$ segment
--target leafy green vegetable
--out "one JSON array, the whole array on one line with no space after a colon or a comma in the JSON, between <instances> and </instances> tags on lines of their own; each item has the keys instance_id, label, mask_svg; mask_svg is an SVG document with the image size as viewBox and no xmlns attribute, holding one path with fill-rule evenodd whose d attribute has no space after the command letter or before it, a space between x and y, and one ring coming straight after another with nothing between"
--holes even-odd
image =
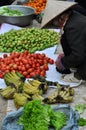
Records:
<instances>
[{"instance_id":1,"label":"leafy green vegetable","mask_svg":"<svg viewBox=\"0 0 86 130\"><path fill-rule=\"evenodd\" d=\"M82 118L79 118L78 123L79 126L86 126L86 119Z\"/></svg>"},{"instance_id":2,"label":"leafy green vegetable","mask_svg":"<svg viewBox=\"0 0 86 130\"><path fill-rule=\"evenodd\" d=\"M51 127L52 125L55 129L56 130L61 130L62 127L66 125L66 115L63 113L59 112L55 112L54 115L53 117L52 115L51 122Z\"/></svg>"},{"instance_id":3,"label":"leafy green vegetable","mask_svg":"<svg viewBox=\"0 0 86 130\"><path fill-rule=\"evenodd\" d=\"M84 110L86 106L86 104L78 104L75 106L75 110L80 114L83 113Z\"/></svg>"},{"instance_id":4,"label":"leafy green vegetable","mask_svg":"<svg viewBox=\"0 0 86 130\"><path fill-rule=\"evenodd\" d=\"M0 15L9 16L22 16L23 15L20 11L16 10L12 10L7 7L1 7L0 10Z\"/></svg>"},{"instance_id":5,"label":"leafy green vegetable","mask_svg":"<svg viewBox=\"0 0 86 130\"><path fill-rule=\"evenodd\" d=\"M47 111L49 110L47 109L50 109L48 105L45 106L45 108L42 104L41 106L41 101L39 100L35 100L30 102L24 107L23 115L20 117L19 122L20 124L21 122L24 126L24 130L39 130L37 129L42 130L48 130L49 120L50 122L49 116Z\"/></svg>"},{"instance_id":6,"label":"leafy green vegetable","mask_svg":"<svg viewBox=\"0 0 86 130\"><path fill-rule=\"evenodd\" d=\"M29 102L24 106L23 112L21 116L18 121L18 123L23 125L24 126L24 130L48 130L49 127L52 127L56 129L54 130L60 130L65 124L66 126L66 115L63 113L59 112L55 112L50 106L50 105L45 104L47 105L41 104L43 103L39 100L33 100Z\"/></svg>"}]
</instances>

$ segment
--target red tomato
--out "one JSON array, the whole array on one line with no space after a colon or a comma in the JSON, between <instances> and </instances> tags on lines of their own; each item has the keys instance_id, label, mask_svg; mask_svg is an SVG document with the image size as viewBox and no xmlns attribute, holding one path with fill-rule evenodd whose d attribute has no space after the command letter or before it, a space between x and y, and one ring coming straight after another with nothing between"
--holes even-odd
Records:
<instances>
[{"instance_id":1,"label":"red tomato","mask_svg":"<svg viewBox=\"0 0 86 130\"><path fill-rule=\"evenodd\" d=\"M0 62L4 59L0 57Z\"/></svg>"},{"instance_id":2,"label":"red tomato","mask_svg":"<svg viewBox=\"0 0 86 130\"><path fill-rule=\"evenodd\" d=\"M22 66L21 71L25 72L24 71L27 69L23 66Z\"/></svg>"},{"instance_id":3,"label":"red tomato","mask_svg":"<svg viewBox=\"0 0 86 130\"><path fill-rule=\"evenodd\" d=\"M32 68L36 68L36 65L34 64L32 64Z\"/></svg>"},{"instance_id":4,"label":"red tomato","mask_svg":"<svg viewBox=\"0 0 86 130\"><path fill-rule=\"evenodd\" d=\"M53 59L49 59L49 63L52 64L54 64L54 60Z\"/></svg>"},{"instance_id":5,"label":"red tomato","mask_svg":"<svg viewBox=\"0 0 86 130\"><path fill-rule=\"evenodd\" d=\"M34 69L32 68L30 68L27 70L29 74L30 73L33 72Z\"/></svg>"},{"instance_id":6,"label":"red tomato","mask_svg":"<svg viewBox=\"0 0 86 130\"><path fill-rule=\"evenodd\" d=\"M46 54L43 53L41 54L42 58L46 57Z\"/></svg>"},{"instance_id":7,"label":"red tomato","mask_svg":"<svg viewBox=\"0 0 86 130\"><path fill-rule=\"evenodd\" d=\"M32 65L32 61L30 60L28 60L28 62L31 66Z\"/></svg>"},{"instance_id":8,"label":"red tomato","mask_svg":"<svg viewBox=\"0 0 86 130\"><path fill-rule=\"evenodd\" d=\"M34 61L34 57L29 58L32 60L30 61Z\"/></svg>"},{"instance_id":9,"label":"red tomato","mask_svg":"<svg viewBox=\"0 0 86 130\"><path fill-rule=\"evenodd\" d=\"M6 69L9 70L11 69L10 66L6 66Z\"/></svg>"},{"instance_id":10,"label":"red tomato","mask_svg":"<svg viewBox=\"0 0 86 130\"><path fill-rule=\"evenodd\" d=\"M40 64L38 63L36 63L36 67L40 67Z\"/></svg>"},{"instance_id":11,"label":"red tomato","mask_svg":"<svg viewBox=\"0 0 86 130\"><path fill-rule=\"evenodd\" d=\"M6 67L2 67L1 70L4 71L6 70Z\"/></svg>"},{"instance_id":12,"label":"red tomato","mask_svg":"<svg viewBox=\"0 0 86 130\"><path fill-rule=\"evenodd\" d=\"M18 62L16 62L16 65L19 66L21 64Z\"/></svg>"},{"instance_id":13,"label":"red tomato","mask_svg":"<svg viewBox=\"0 0 86 130\"><path fill-rule=\"evenodd\" d=\"M21 74L24 74L22 75L26 77L28 73L29 72L25 71Z\"/></svg>"},{"instance_id":14,"label":"red tomato","mask_svg":"<svg viewBox=\"0 0 86 130\"><path fill-rule=\"evenodd\" d=\"M30 74L31 78L32 77L36 75L36 73L32 72Z\"/></svg>"},{"instance_id":15,"label":"red tomato","mask_svg":"<svg viewBox=\"0 0 86 130\"><path fill-rule=\"evenodd\" d=\"M7 65L11 63L10 59L9 61L8 59L6 62Z\"/></svg>"},{"instance_id":16,"label":"red tomato","mask_svg":"<svg viewBox=\"0 0 86 130\"><path fill-rule=\"evenodd\" d=\"M41 71L40 74L40 76L45 76L46 72L45 71Z\"/></svg>"},{"instance_id":17,"label":"red tomato","mask_svg":"<svg viewBox=\"0 0 86 130\"><path fill-rule=\"evenodd\" d=\"M23 63L22 62L19 63L21 67L22 65L23 67Z\"/></svg>"},{"instance_id":18,"label":"red tomato","mask_svg":"<svg viewBox=\"0 0 86 130\"><path fill-rule=\"evenodd\" d=\"M0 78L3 78L4 77L4 73L0 73Z\"/></svg>"},{"instance_id":19,"label":"red tomato","mask_svg":"<svg viewBox=\"0 0 86 130\"><path fill-rule=\"evenodd\" d=\"M45 64L44 66L44 70L49 70L48 64Z\"/></svg>"},{"instance_id":20,"label":"red tomato","mask_svg":"<svg viewBox=\"0 0 86 130\"><path fill-rule=\"evenodd\" d=\"M7 58L9 56L7 54L3 54L3 58Z\"/></svg>"},{"instance_id":21,"label":"red tomato","mask_svg":"<svg viewBox=\"0 0 86 130\"><path fill-rule=\"evenodd\" d=\"M36 52L34 55L35 60L36 59L38 59L38 54Z\"/></svg>"},{"instance_id":22,"label":"red tomato","mask_svg":"<svg viewBox=\"0 0 86 130\"><path fill-rule=\"evenodd\" d=\"M24 57L22 60L23 64L27 64L28 62Z\"/></svg>"},{"instance_id":23,"label":"red tomato","mask_svg":"<svg viewBox=\"0 0 86 130\"><path fill-rule=\"evenodd\" d=\"M26 55L28 55L28 50L25 50L24 53Z\"/></svg>"},{"instance_id":24,"label":"red tomato","mask_svg":"<svg viewBox=\"0 0 86 130\"><path fill-rule=\"evenodd\" d=\"M14 61L17 62L20 60L17 58L15 58Z\"/></svg>"},{"instance_id":25,"label":"red tomato","mask_svg":"<svg viewBox=\"0 0 86 130\"><path fill-rule=\"evenodd\" d=\"M28 64L25 65L26 70L30 68L30 65Z\"/></svg>"},{"instance_id":26,"label":"red tomato","mask_svg":"<svg viewBox=\"0 0 86 130\"><path fill-rule=\"evenodd\" d=\"M47 64L48 63L46 59L43 60L44 64Z\"/></svg>"},{"instance_id":27,"label":"red tomato","mask_svg":"<svg viewBox=\"0 0 86 130\"><path fill-rule=\"evenodd\" d=\"M22 66L18 66L18 69L19 71L22 70Z\"/></svg>"},{"instance_id":28,"label":"red tomato","mask_svg":"<svg viewBox=\"0 0 86 130\"><path fill-rule=\"evenodd\" d=\"M14 54L14 58L18 58L20 55L21 54L17 52Z\"/></svg>"},{"instance_id":29,"label":"red tomato","mask_svg":"<svg viewBox=\"0 0 86 130\"><path fill-rule=\"evenodd\" d=\"M40 70L39 69L34 72L39 75L40 75Z\"/></svg>"},{"instance_id":30,"label":"red tomato","mask_svg":"<svg viewBox=\"0 0 86 130\"><path fill-rule=\"evenodd\" d=\"M16 69L19 67L15 64L13 64L13 69L17 70Z\"/></svg>"},{"instance_id":31,"label":"red tomato","mask_svg":"<svg viewBox=\"0 0 86 130\"><path fill-rule=\"evenodd\" d=\"M31 78L31 76L29 75L27 75L26 78Z\"/></svg>"}]
</instances>

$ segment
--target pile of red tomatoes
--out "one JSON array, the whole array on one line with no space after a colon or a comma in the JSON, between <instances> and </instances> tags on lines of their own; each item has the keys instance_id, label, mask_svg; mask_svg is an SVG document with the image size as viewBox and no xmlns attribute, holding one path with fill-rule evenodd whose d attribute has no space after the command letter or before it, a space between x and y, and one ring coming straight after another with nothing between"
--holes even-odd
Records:
<instances>
[{"instance_id":1,"label":"pile of red tomatoes","mask_svg":"<svg viewBox=\"0 0 86 130\"><path fill-rule=\"evenodd\" d=\"M5 73L13 71L21 73L21 74L27 78L30 78L38 74L38 75L43 76L47 75L46 74L46 72L49 68L48 69L48 64L54 64L54 60L46 56L46 54L42 53L43 54L37 53L29 53L26 49L23 53L19 52L13 52L9 54L10 55L4 53L3 56L3 58L0 58L0 78L4 78Z\"/></svg>"}]
</instances>

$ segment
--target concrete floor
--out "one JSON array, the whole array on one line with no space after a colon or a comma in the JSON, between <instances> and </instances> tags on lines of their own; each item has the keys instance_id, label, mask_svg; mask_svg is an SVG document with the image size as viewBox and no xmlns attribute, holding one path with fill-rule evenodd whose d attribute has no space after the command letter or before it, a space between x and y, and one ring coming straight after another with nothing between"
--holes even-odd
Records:
<instances>
[{"instance_id":1,"label":"concrete floor","mask_svg":"<svg viewBox=\"0 0 86 130\"><path fill-rule=\"evenodd\" d=\"M74 88L75 92L74 99L72 103L70 103L71 106L74 110L74 108L76 104L78 104L82 103L80 104L85 103L86 105L86 83L82 84L78 87ZM8 102L5 100L0 96L0 127L1 125L1 123L6 114ZM35 20L33 24L34 25L29 26L31 27L34 26L35 27L39 27L39 25ZM85 118L86 118L86 109L83 114L81 116ZM82 127L80 128L78 129L80 130L86 130L86 127ZM62 51L61 48L58 48L58 52L60 53ZM1 130L1 128L0 129Z\"/></svg>"}]
</instances>

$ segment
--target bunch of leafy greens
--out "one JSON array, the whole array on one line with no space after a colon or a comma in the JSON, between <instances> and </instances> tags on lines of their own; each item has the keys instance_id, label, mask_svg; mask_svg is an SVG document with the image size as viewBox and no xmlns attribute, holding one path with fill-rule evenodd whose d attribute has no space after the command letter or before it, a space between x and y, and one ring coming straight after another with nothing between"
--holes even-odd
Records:
<instances>
[{"instance_id":1,"label":"bunch of leafy greens","mask_svg":"<svg viewBox=\"0 0 86 130\"><path fill-rule=\"evenodd\" d=\"M79 126L86 126L86 119L82 118L79 118L78 123Z\"/></svg>"},{"instance_id":2,"label":"bunch of leafy greens","mask_svg":"<svg viewBox=\"0 0 86 130\"><path fill-rule=\"evenodd\" d=\"M39 100L33 100L29 102L24 106L23 112L18 121L18 123L24 126L24 129L22 130L48 130L50 126L51 127L55 128L55 130L60 130L65 124L66 126L66 121L67 119L65 114L61 112L55 112L50 106L50 105L45 104L47 105L41 104L43 103Z\"/></svg>"},{"instance_id":3,"label":"bunch of leafy greens","mask_svg":"<svg viewBox=\"0 0 86 130\"><path fill-rule=\"evenodd\" d=\"M84 112L86 105L86 104L78 104L75 106L75 110L80 114Z\"/></svg>"}]
</instances>

